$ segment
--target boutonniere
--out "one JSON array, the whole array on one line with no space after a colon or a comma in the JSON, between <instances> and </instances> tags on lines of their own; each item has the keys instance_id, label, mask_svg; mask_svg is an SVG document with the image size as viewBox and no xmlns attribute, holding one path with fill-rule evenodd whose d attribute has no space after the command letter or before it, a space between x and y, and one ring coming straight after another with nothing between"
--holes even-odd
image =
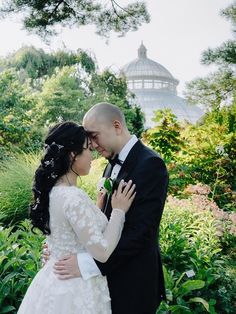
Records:
<instances>
[{"instance_id":1,"label":"boutonniere","mask_svg":"<svg viewBox=\"0 0 236 314\"><path fill-rule=\"evenodd\" d=\"M100 192L104 191L108 194L111 194L112 192L113 185L113 181L110 177L108 178L102 177L98 182L97 186L97 190Z\"/></svg>"}]
</instances>

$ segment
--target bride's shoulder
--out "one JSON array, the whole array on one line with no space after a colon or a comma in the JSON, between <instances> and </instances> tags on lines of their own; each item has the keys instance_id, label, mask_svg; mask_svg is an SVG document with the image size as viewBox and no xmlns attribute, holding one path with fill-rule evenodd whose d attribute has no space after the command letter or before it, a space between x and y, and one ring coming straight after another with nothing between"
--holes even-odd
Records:
<instances>
[{"instance_id":1,"label":"bride's shoulder","mask_svg":"<svg viewBox=\"0 0 236 314\"><path fill-rule=\"evenodd\" d=\"M59 185L55 185L52 189L51 194L59 195L64 196L81 195L85 193L86 194L84 191L76 186L71 186Z\"/></svg>"},{"instance_id":2,"label":"bride's shoulder","mask_svg":"<svg viewBox=\"0 0 236 314\"><path fill-rule=\"evenodd\" d=\"M69 186L57 185L59 186L54 186L50 195L60 199L60 198L64 198L62 199L70 201L74 200L78 200L87 199L88 197L87 193L82 189L76 186Z\"/></svg>"}]
</instances>

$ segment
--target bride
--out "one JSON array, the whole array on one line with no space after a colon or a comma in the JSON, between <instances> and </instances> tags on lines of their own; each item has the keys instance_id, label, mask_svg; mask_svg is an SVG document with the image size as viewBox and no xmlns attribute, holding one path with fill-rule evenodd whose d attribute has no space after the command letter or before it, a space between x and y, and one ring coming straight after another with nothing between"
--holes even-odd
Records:
<instances>
[{"instance_id":1,"label":"bride","mask_svg":"<svg viewBox=\"0 0 236 314\"><path fill-rule=\"evenodd\" d=\"M112 196L112 214L109 222L100 209L104 199L102 193L98 198L96 207L87 194L81 189L76 186L78 176L88 175L91 166L92 154L91 144L84 128L73 122L64 122L58 124L51 129L45 141L46 151L40 165L36 171L33 189L34 201L30 208L30 217L34 228L39 228L47 237L48 246L51 253L50 259L46 264L37 274L30 285L18 311L18 314L78 314L99 314L111 313L110 297L106 279L103 275L84 280L80 277L67 280L60 280L53 272L53 264L64 255L88 251L97 261L106 262L118 243L121 235L125 219L125 215L134 199L135 195L135 186L130 180L127 184L122 180Z\"/></svg>"}]
</instances>

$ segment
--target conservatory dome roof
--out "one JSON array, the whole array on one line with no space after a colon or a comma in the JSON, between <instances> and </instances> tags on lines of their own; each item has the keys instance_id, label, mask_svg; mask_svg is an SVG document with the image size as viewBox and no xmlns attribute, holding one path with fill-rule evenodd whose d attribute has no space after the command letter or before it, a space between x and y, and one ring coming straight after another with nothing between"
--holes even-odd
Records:
<instances>
[{"instance_id":1,"label":"conservatory dome roof","mask_svg":"<svg viewBox=\"0 0 236 314\"><path fill-rule=\"evenodd\" d=\"M174 82L177 86L178 82L178 80L176 80L168 70L163 66L155 61L151 60L152 59L147 58L147 51L146 47L142 43L139 48L138 51L138 58L132 61L125 65L122 69L122 71L125 75L127 79L140 78L150 77L155 78L162 79Z\"/></svg>"},{"instance_id":2,"label":"conservatory dome roof","mask_svg":"<svg viewBox=\"0 0 236 314\"><path fill-rule=\"evenodd\" d=\"M189 121L190 123L194 123L199 120L204 113L198 106L189 105L185 99L177 95L177 86L179 81L173 77L171 73L163 66L155 61L147 58L147 50L142 42L138 50L138 58L128 63L122 68L121 73L126 77L128 88L136 97L137 104L140 106L145 115L146 121L145 125L147 128L155 126L155 124L152 120L155 110L162 110L168 108L176 115L179 121Z\"/></svg>"}]
</instances>

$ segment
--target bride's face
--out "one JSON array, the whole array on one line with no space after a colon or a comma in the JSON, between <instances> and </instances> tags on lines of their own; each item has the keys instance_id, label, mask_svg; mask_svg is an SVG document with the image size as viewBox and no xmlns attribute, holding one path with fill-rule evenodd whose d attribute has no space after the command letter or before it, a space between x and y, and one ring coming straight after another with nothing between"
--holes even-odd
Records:
<instances>
[{"instance_id":1,"label":"bride's face","mask_svg":"<svg viewBox=\"0 0 236 314\"><path fill-rule=\"evenodd\" d=\"M88 143L88 146L84 148L83 152L79 155L77 155L73 163L72 168L75 172L81 176L87 175L89 172L91 167L92 157L92 148L91 143Z\"/></svg>"}]
</instances>

